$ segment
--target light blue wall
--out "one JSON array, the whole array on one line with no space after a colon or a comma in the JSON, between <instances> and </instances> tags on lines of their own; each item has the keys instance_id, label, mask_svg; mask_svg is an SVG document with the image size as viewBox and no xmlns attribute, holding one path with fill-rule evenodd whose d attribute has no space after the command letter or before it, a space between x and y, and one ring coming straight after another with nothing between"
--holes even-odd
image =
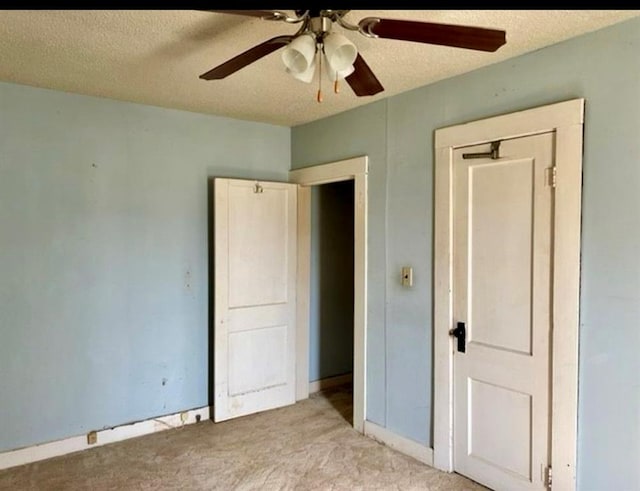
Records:
<instances>
[{"instance_id":1,"label":"light blue wall","mask_svg":"<svg viewBox=\"0 0 640 491\"><path fill-rule=\"evenodd\" d=\"M344 181L311 187L311 208L310 325L309 381L315 381L325 378L353 372L353 359L354 285L353 279L354 257L354 181Z\"/></svg>"},{"instance_id":2,"label":"light blue wall","mask_svg":"<svg viewBox=\"0 0 640 491\"><path fill-rule=\"evenodd\" d=\"M84 433L92 430L206 405L208 401L207 369L208 361L207 179L211 176L255 177L286 180L290 162L290 129L9 84L0 82L0 422L0 451Z\"/></svg>"},{"instance_id":3,"label":"light blue wall","mask_svg":"<svg viewBox=\"0 0 640 491\"><path fill-rule=\"evenodd\" d=\"M640 291L640 19L635 19L534 52L316 122L292 128L292 166L297 168L363 154L370 155L369 224L369 294L367 418L399 434L425 444L431 444L432 410L431 276L433 189L433 133L436 128L579 97L586 98L584 169L579 388L578 481L579 490L640 490L640 483ZM397 286L399 266L414 265L415 287L410 292Z\"/></svg>"}]
</instances>

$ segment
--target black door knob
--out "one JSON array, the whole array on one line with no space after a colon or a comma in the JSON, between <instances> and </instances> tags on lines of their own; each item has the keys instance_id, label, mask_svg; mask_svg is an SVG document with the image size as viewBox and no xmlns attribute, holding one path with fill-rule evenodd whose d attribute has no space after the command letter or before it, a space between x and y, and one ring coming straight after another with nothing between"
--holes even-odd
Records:
<instances>
[{"instance_id":1,"label":"black door knob","mask_svg":"<svg viewBox=\"0 0 640 491\"><path fill-rule=\"evenodd\" d=\"M466 328L464 322L458 322L456 328L451 330L449 334L457 338L457 351L464 353L466 349Z\"/></svg>"}]
</instances>

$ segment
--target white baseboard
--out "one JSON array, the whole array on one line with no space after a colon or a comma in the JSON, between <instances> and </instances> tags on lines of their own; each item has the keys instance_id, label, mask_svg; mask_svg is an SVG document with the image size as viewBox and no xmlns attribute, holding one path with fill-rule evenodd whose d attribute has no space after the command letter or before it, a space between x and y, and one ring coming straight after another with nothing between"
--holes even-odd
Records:
<instances>
[{"instance_id":1,"label":"white baseboard","mask_svg":"<svg viewBox=\"0 0 640 491\"><path fill-rule=\"evenodd\" d=\"M309 383L309 393L312 394L328 388L344 384L353 382L353 376L352 372L347 374L330 377L315 381Z\"/></svg>"},{"instance_id":2,"label":"white baseboard","mask_svg":"<svg viewBox=\"0 0 640 491\"><path fill-rule=\"evenodd\" d=\"M172 428L176 428L197 422L198 415L201 422L210 418L210 407L203 407L168 415L97 431L97 442L93 444L88 444L86 434L0 453L0 470L92 448L124 440L157 432Z\"/></svg>"},{"instance_id":3,"label":"white baseboard","mask_svg":"<svg viewBox=\"0 0 640 491\"><path fill-rule=\"evenodd\" d=\"M364 426L364 434L379 442L384 444L402 453L412 457L421 462L433 467L433 449L406 438L398 435L370 421L365 421Z\"/></svg>"}]
</instances>

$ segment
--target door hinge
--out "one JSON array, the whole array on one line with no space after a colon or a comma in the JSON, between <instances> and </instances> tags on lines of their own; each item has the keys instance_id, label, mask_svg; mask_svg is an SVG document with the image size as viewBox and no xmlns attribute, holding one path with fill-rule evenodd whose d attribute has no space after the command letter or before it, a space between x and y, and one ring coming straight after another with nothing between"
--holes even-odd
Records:
<instances>
[{"instance_id":1,"label":"door hinge","mask_svg":"<svg viewBox=\"0 0 640 491\"><path fill-rule=\"evenodd\" d=\"M553 188L556 188L557 182L557 172L556 167L551 167L546 169L547 177L547 181L546 179L547 185L548 185Z\"/></svg>"},{"instance_id":2,"label":"door hinge","mask_svg":"<svg viewBox=\"0 0 640 491\"><path fill-rule=\"evenodd\" d=\"M546 475L545 484L547 488L551 489L552 483L552 468L553 467L549 466L546 469Z\"/></svg>"}]
</instances>

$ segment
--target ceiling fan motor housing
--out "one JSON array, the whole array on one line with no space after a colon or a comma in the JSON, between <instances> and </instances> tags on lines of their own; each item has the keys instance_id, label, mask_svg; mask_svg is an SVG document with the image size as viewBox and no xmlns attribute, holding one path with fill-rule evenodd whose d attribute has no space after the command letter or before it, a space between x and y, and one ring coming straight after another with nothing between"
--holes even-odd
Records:
<instances>
[{"instance_id":1,"label":"ceiling fan motor housing","mask_svg":"<svg viewBox=\"0 0 640 491\"><path fill-rule=\"evenodd\" d=\"M314 34L316 38L317 42L322 42L323 38L331 31L333 22L330 18L323 16L318 16L314 17L310 17L308 30Z\"/></svg>"}]
</instances>

